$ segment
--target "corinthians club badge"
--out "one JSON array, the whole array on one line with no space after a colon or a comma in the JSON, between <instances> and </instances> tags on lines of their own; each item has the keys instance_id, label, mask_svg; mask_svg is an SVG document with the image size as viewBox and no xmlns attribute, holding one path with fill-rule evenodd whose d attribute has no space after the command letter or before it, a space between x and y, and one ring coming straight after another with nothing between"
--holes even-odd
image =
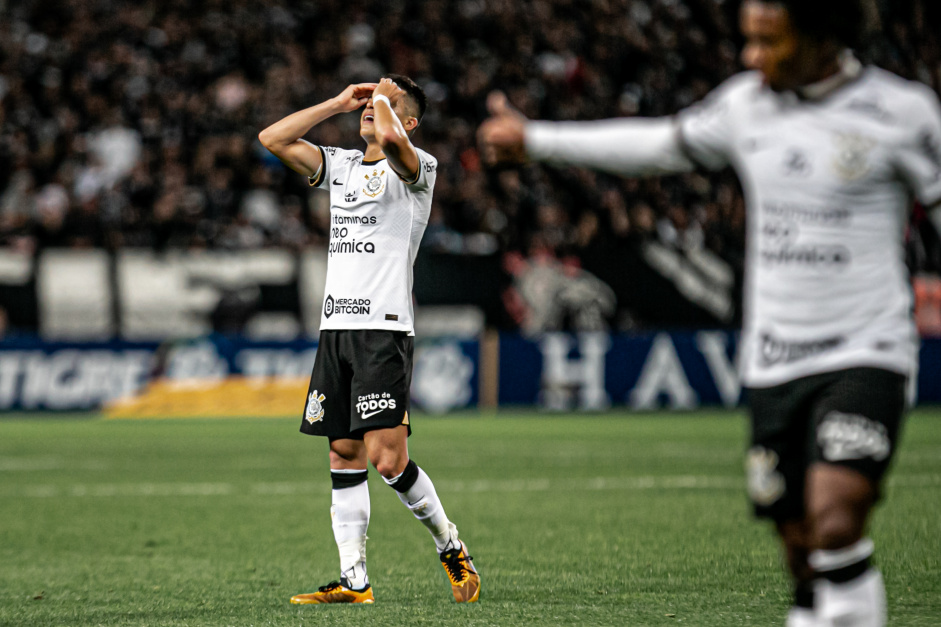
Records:
<instances>
[{"instance_id":1,"label":"corinthians club badge","mask_svg":"<svg viewBox=\"0 0 941 627\"><path fill-rule=\"evenodd\" d=\"M304 418L311 424L323 420L324 411L322 403L325 399L325 395L321 394L315 389L309 396Z\"/></svg>"},{"instance_id":2,"label":"corinthians club badge","mask_svg":"<svg viewBox=\"0 0 941 627\"><path fill-rule=\"evenodd\" d=\"M385 174L385 170L379 171L374 169L371 176L369 175L365 175L366 182L364 187L362 190L364 194L372 198L374 198L384 191L384 179L382 178Z\"/></svg>"},{"instance_id":3,"label":"corinthians club badge","mask_svg":"<svg viewBox=\"0 0 941 627\"><path fill-rule=\"evenodd\" d=\"M858 180L868 174L871 168L870 163L870 154L876 144L875 140L856 133L835 133L833 138L835 151L833 163L836 173L844 180L850 182Z\"/></svg>"}]
</instances>

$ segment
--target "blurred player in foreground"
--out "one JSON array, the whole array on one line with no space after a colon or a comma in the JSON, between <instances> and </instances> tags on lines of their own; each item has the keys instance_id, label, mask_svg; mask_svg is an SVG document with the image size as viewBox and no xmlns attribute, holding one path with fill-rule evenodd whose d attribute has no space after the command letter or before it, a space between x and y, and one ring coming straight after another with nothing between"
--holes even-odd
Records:
<instances>
[{"instance_id":1,"label":"blurred player in foreground","mask_svg":"<svg viewBox=\"0 0 941 627\"><path fill-rule=\"evenodd\" d=\"M569 123L528 122L509 106L501 93L490 96L492 117L478 131L484 156L491 161L532 160L587 167L625 175L677 173L693 169L734 167L742 183L748 207L747 258L741 367L751 406L752 444L747 456L748 488L757 514L775 521L795 583L794 602L787 619L787 626L876 627L886 623L885 590L880 572L870 562L874 543L864 535L869 514L880 495L880 483L894 453L906 403L906 382L916 371L917 338L912 319L912 296L903 253L904 230L913 194L937 216L941 195L941 110L936 95L925 86L860 63L851 52L864 31L867 13L860 0L745 0L740 20L746 42L742 57L750 71L731 77L702 103L669 118Z\"/></svg>"},{"instance_id":2,"label":"blurred player in foreground","mask_svg":"<svg viewBox=\"0 0 941 627\"><path fill-rule=\"evenodd\" d=\"M414 331L412 302L413 264L430 214L437 162L433 156L415 147L409 139L423 116L427 99L419 86L405 76L392 76L375 83L350 85L339 96L284 118L258 134L262 144L290 168L308 177L310 185L329 190L331 199L331 235L320 340L301 426L303 433L328 437L332 485L332 526L340 554L341 580L290 599L295 604L344 603L374 603L374 595L366 572L365 545L370 509L366 461L371 463L409 509L431 532L457 602L476 602L481 582L454 524L449 521L429 476L408 457L407 438L410 434L409 393L412 369ZM361 109L360 134L366 143L366 152L314 145L301 138L311 129L333 115Z\"/></svg>"}]
</instances>

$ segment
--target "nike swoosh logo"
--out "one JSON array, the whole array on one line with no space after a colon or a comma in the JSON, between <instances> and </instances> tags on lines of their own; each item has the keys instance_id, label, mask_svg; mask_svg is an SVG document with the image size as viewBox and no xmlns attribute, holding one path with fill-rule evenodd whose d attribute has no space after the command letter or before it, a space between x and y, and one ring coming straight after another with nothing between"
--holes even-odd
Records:
<instances>
[{"instance_id":1,"label":"nike swoosh logo","mask_svg":"<svg viewBox=\"0 0 941 627\"><path fill-rule=\"evenodd\" d=\"M413 502L408 502L408 506L411 507L413 506L425 498L424 494L423 496L417 499Z\"/></svg>"},{"instance_id":2,"label":"nike swoosh logo","mask_svg":"<svg viewBox=\"0 0 941 627\"><path fill-rule=\"evenodd\" d=\"M366 413L364 412L361 417L364 420L384 411L384 409L380 409L370 413Z\"/></svg>"},{"instance_id":3,"label":"nike swoosh logo","mask_svg":"<svg viewBox=\"0 0 941 627\"><path fill-rule=\"evenodd\" d=\"M334 184L332 185L342 185L342 184L338 179L334 179L332 183Z\"/></svg>"}]
</instances>

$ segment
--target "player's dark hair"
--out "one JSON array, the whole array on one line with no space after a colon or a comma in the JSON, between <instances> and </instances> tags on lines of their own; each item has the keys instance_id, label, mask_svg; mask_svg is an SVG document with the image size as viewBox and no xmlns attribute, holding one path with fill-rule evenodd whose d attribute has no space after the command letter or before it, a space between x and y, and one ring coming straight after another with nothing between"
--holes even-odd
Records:
<instances>
[{"instance_id":1,"label":"player's dark hair","mask_svg":"<svg viewBox=\"0 0 941 627\"><path fill-rule=\"evenodd\" d=\"M385 77L390 79L412 99L417 108L417 115L415 116L420 123L427 106L427 97L422 88L410 78L406 76L398 74L388 74Z\"/></svg>"},{"instance_id":2,"label":"player's dark hair","mask_svg":"<svg viewBox=\"0 0 941 627\"><path fill-rule=\"evenodd\" d=\"M786 9L791 20L798 32L817 40L833 40L847 47L856 48L861 45L868 30L871 16L870 12L864 4L867 0L756 0L763 3L780 5Z\"/></svg>"}]
</instances>

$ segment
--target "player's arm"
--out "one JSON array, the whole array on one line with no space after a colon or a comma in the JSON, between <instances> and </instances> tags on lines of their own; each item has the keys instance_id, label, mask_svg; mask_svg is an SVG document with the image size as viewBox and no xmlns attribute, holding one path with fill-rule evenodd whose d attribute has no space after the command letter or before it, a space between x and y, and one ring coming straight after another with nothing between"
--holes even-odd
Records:
<instances>
[{"instance_id":1,"label":"player's arm","mask_svg":"<svg viewBox=\"0 0 941 627\"><path fill-rule=\"evenodd\" d=\"M317 147L302 138L310 129L336 114L353 111L365 105L376 86L376 83L364 83L349 86L337 96L317 105L292 114L273 124L259 133L258 137L261 143L291 169L308 177L315 177L323 165L322 153Z\"/></svg>"},{"instance_id":2,"label":"player's arm","mask_svg":"<svg viewBox=\"0 0 941 627\"><path fill-rule=\"evenodd\" d=\"M406 94L391 80L383 77L373 93L373 102L375 133L376 139L391 167L405 182L415 182L419 176L420 160L417 152L409 137L407 130L393 109L395 105ZM411 124L412 120L418 121L409 117L407 123Z\"/></svg>"},{"instance_id":3,"label":"player's arm","mask_svg":"<svg viewBox=\"0 0 941 627\"><path fill-rule=\"evenodd\" d=\"M488 108L492 116L479 128L478 137L485 160L492 164L502 162L541 161L561 165L579 166L622 175L645 175L686 172L694 169L694 163L687 157L677 124L673 118L629 118L591 122L531 122L511 107L502 93L495 92L488 99Z\"/></svg>"},{"instance_id":4,"label":"player's arm","mask_svg":"<svg viewBox=\"0 0 941 627\"><path fill-rule=\"evenodd\" d=\"M928 215L937 231L941 235L941 102L935 93L925 86L920 86L904 115L899 117L910 127L906 139L899 147L895 155L896 168L914 196L925 206Z\"/></svg>"}]
</instances>

